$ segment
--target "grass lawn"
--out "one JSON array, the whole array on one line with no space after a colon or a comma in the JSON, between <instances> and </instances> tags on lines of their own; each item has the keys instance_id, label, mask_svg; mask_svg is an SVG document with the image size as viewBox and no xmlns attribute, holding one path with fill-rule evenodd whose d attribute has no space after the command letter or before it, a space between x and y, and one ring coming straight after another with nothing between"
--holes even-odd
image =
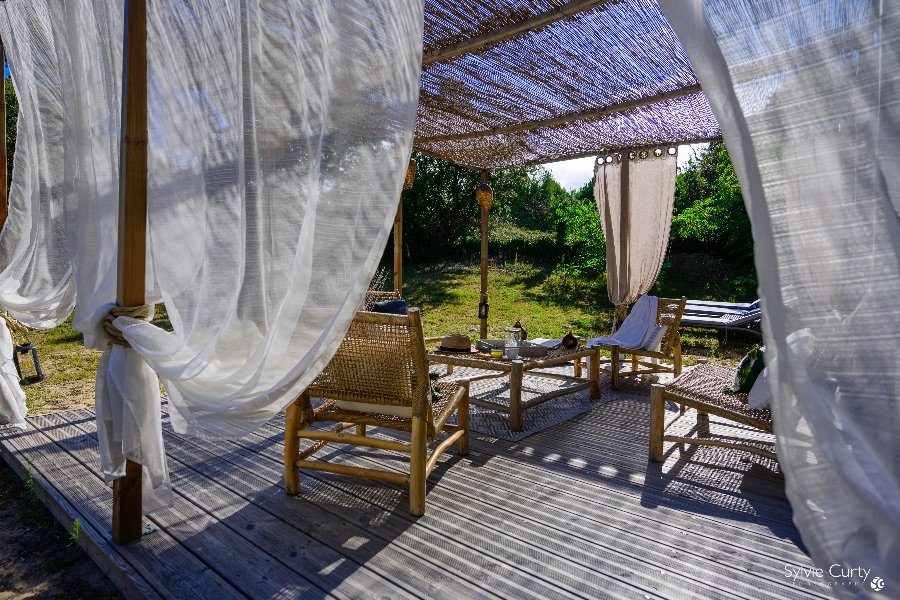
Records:
<instances>
[{"instance_id":1,"label":"grass lawn","mask_svg":"<svg viewBox=\"0 0 900 600\"><path fill-rule=\"evenodd\" d=\"M585 337L610 335L613 307L606 295L605 282L588 283L578 280L567 280L546 270L526 263L491 266L488 279L489 304L488 335L492 338L504 338L504 327L513 325L518 318L530 337L559 338L568 332ZM478 313L480 282L480 266L455 263L439 263L407 267L404 271L404 294L410 304L421 308L426 337L452 333L468 333L479 328ZM757 342L732 334L725 345L716 331L682 328L681 333L685 366L695 364L699 358L734 366ZM677 290L677 282L667 281L667 288ZM690 291L680 293L690 296Z\"/></svg>"},{"instance_id":2,"label":"grass lawn","mask_svg":"<svg viewBox=\"0 0 900 600\"><path fill-rule=\"evenodd\" d=\"M525 262L491 266L488 284L490 306L488 328L490 338L504 338L503 328L519 319L531 337L559 338L569 332L586 337L610 334L612 307L606 296L605 283L570 280ZM42 383L25 387L30 415L93 406L94 377L100 352L84 348L81 334L73 330L68 323L46 331L30 331L29 338L38 346L45 379ZM437 263L407 267L404 274L405 295L411 304L421 307L426 336L438 336L453 332L468 333L479 328L478 313L480 273L478 264ZM734 366L755 343L732 335L725 346L715 331L683 329L681 331L685 366L695 364L699 358ZM164 311L155 322L170 330ZM679 290L677 281L668 280L667 290Z\"/></svg>"}]
</instances>

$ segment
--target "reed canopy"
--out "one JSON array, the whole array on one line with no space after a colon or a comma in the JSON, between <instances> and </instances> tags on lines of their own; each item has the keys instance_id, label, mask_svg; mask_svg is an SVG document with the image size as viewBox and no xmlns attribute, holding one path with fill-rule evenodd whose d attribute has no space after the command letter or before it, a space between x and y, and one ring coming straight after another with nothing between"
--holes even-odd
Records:
<instances>
[{"instance_id":1,"label":"reed canopy","mask_svg":"<svg viewBox=\"0 0 900 600\"><path fill-rule=\"evenodd\" d=\"M417 151L468 167L490 170L596 155L608 150L719 139L719 126L682 46L656 2L644 0L476 0L469 2L426 0L421 84L414 147Z\"/></svg>"}]
</instances>

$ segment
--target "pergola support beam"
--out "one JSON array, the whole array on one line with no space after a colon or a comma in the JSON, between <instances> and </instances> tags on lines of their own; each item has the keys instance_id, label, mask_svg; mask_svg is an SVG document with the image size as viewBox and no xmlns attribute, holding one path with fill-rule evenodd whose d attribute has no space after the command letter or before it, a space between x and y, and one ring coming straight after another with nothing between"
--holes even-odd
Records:
<instances>
[{"instance_id":1,"label":"pergola support beam","mask_svg":"<svg viewBox=\"0 0 900 600\"><path fill-rule=\"evenodd\" d=\"M125 15L122 125L123 131L120 149L120 191L117 301L120 306L129 307L142 306L145 301L147 202L147 152L148 130L147 59L146 47L147 33L146 0L125 0ZM118 543L125 543L139 539L142 533L142 466L127 459L125 476L113 481L112 537Z\"/></svg>"},{"instance_id":2,"label":"pergola support beam","mask_svg":"<svg viewBox=\"0 0 900 600\"><path fill-rule=\"evenodd\" d=\"M402 217L403 200L401 195L394 221L393 229L394 241L394 290L402 297L403 295L403 215Z\"/></svg>"},{"instance_id":3,"label":"pergola support beam","mask_svg":"<svg viewBox=\"0 0 900 600\"><path fill-rule=\"evenodd\" d=\"M478 50L486 46L498 43L540 28L555 22L615 1L613 0L573 0L563 5L549 11L533 16L529 18L468 39L454 44L424 53L422 63L423 67L461 55Z\"/></svg>"},{"instance_id":4,"label":"pergola support beam","mask_svg":"<svg viewBox=\"0 0 900 600\"><path fill-rule=\"evenodd\" d=\"M456 134L415 139L414 144L454 141L499 135L561 125L597 117L621 113L638 108L700 92L701 88L698 83L671 91L623 103L600 108L591 109L547 119L524 122L512 125Z\"/></svg>"},{"instance_id":5,"label":"pergola support beam","mask_svg":"<svg viewBox=\"0 0 900 600\"><path fill-rule=\"evenodd\" d=\"M481 253L480 262L480 299L479 318L480 322L479 333L480 339L488 339L488 316L487 312L488 294L488 264L489 260L488 251L488 220L489 208L480 202L480 222L481 244L480 249ZM488 182L488 171L481 171L481 183L486 185Z\"/></svg>"}]
</instances>

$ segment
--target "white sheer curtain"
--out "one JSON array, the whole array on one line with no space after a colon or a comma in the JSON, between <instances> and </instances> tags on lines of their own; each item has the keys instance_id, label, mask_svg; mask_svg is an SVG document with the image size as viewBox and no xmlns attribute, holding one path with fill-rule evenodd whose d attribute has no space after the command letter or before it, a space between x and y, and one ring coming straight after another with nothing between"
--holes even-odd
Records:
<instances>
[{"instance_id":1,"label":"white sheer curtain","mask_svg":"<svg viewBox=\"0 0 900 600\"><path fill-rule=\"evenodd\" d=\"M9 216L0 233L0 308L21 322L33 328L50 328L64 321L72 311L75 301L75 291L70 262L62 233L65 225L60 190L63 185L63 173L58 169L63 136L62 99L54 80L60 73L55 58L43 51L50 36L49 14L40 8L3 3L0 7L0 31L19 103L16 146L9 199Z\"/></svg>"},{"instance_id":2,"label":"white sheer curtain","mask_svg":"<svg viewBox=\"0 0 900 600\"><path fill-rule=\"evenodd\" d=\"M64 223L60 190L63 178L61 170L57 169L63 131L60 96L55 86L45 84L58 74L58 67L52 57L42 52L50 35L49 15L44 11L10 10L5 4L0 6L0 36L4 41L13 83L20 103L17 125L17 147L14 157L13 177L9 194L9 216L0 233L0 310L33 328L46 329L62 323L71 312L75 301L75 290L71 266L62 234ZM0 424L9 423L24 427L27 408L12 359L13 340L5 320L0 319Z\"/></svg>"},{"instance_id":3,"label":"white sheer curtain","mask_svg":"<svg viewBox=\"0 0 900 600\"><path fill-rule=\"evenodd\" d=\"M677 174L677 149L673 147L637 150L599 156L595 163L594 194L606 243L607 283L609 297L615 306L633 303L653 286L661 268L668 242L674 202L675 183Z\"/></svg>"},{"instance_id":4,"label":"white sheer curtain","mask_svg":"<svg viewBox=\"0 0 900 600\"><path fill-rule=\"evenodd\" d=\"M900 591L900 311L896 302L900 294L900 110L900 2L813 0L788 2L737 0L660 0L660 4L683 44L720 122L752 219L757 267L765 310L765 332L774 397L773 409L780 464L784 470L795 521L814 560L842 596L896 596ZM867 575L846 576L853 567L867 569Z\"/></svg>"},{"instance_id":5,"label":"white sheer curtain","mask_svg":"<svg viewBox=\"0 0 900 600\"><path fill-rule=\"evenodd\" d=\"M136 352L118 347L104 352L97 378L97 410L103 470L112 478L121 473L126 457L144 465L147 486L163 493L145 499L148 511L165 503L167 483L161 433L158 385L149 364L160 373L170 398L173 425L180 431L213 437L244 435L264 423L304 389L337 347L380 258L395 213L410 152L417 105L423 26L423 0L386 1L350 0L336 4L323 0L290 1L226 0L203 3L158 0L150 3L148 52L150 101L149 288L164 299L174 333L123 317L117 321ZM45 23L46 39L10 61L40 70L35 88L47 87L55 104L33 101L66 129L52 149L35 139L33 151L53 154L52 173L62 173L53 194L65 204L65 239L77 279L76 328L84 332L87 346L104 347L100 325L115 297L118 189L118 126L121 101L122 2L10 0L0 5L0 34L16 45L23 23ZM62 240L63 227L56 227L53 240Z\"/></svg>"}]
</instances>

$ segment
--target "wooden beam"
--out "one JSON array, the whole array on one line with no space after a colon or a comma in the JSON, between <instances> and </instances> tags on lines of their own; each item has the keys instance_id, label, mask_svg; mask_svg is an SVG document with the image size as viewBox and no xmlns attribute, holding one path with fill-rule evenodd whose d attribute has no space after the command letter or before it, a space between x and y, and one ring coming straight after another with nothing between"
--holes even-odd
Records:
<instances>
[{"instance_id":1,"label":"wooden beam","mask_svg":"<svg viewBox=\"0 0 900 600\"><path fill-rule=\"evenodd\" d=\"M403 296L403 232L403 219L402 214L403 202L401 197L397 210L393 225L394 233L394 288L401 297Z\"/></svg>"},{"instance_id":2,"label":"wooden beam","mask_svg":"<svg viewBox=\"0 0 900 600\"><path fill-rule=\"evenodd\" d=\"M617 0L573 0L563 5L551 10L498 29L444 47L429 51L423 54L423 67L441 61L447 60L460 55L478 50L488 45L495 44L543 27L555 22L615 1Z\"/></svg>"},{"instance_id":3,"label":"wooden beam","mask_svg":"<svg viewBox=\"0 0 900 600\"><path fill-rule=\"evenodd\" d=\"M126 0L123 57L123 103L121 117L123 131L120 148L120 187L117 303L121 306L139 306L145 303L147 202L147 164L148 112L146 43L147 37L146 8L147 0ZM126 460L126 476L113 481L113 500L112 535L116 543L126 543L140 538L142 531L142 512L141 465Z\"/></svg>"},{"instance_id":4,"label":"wooden beam","mask_svg":"<svg viewBox=\"0 0 900 600\"><path fill-rule=\"evenodd\" d=\"M595 157L601 154L634 148L635 144L628 144L612 148L603 147L584 151L544 156L534 160L518 163L489 165L460 162L447 157L443 152L414 145L414 150L418 153L442 160L458 166L478 171L486 169L500 170L518 167L539 165L587 157ZM678 145L688 145L723 141L721 136L711 136L713 137L695 138L664 142L660 142L657 146ZM646 145L642 142L638 146Z\"/></svg>"},{"instance_id":5,"label":"wooden beam","mask_svg":"<svg viewBox=\"0 0 900 600\"><path fill-rule=\"evenodd\" d=\"M509 126L495 127L485 130L415 139L413 144L440 142L460 140L512 133L566 124L592 118L619 113L700 92L701 88L699 84L695 84L674 90L618 104L600 108L596 108L542 120L528 121Z\"/></svg>"},{"instance_id":6,"label":"wooden beam","mask_svg":"<svg viewBox=\"0 0 900 600\"><path fill-rule=\"evenodd\" d=\"M480 302L485 304L488 300L488 214L488 209L479 203L480 207L481 243L481 258ZM480 326L479 331L480 339L488 339L487 323L488 318L485 314L480 320ZM488 176L487 171L481 171L481 183L487 184Z\"/></svg>"},{"instance_id":7,"label":"wooden beam","mask_svg":"<svg viewBox=\"0 0 900 600\"><path fill-rule=\"evenodd\" d=\"M593 157L612 152L616 152L632 148L632 146L623 146L616 148L604 148L583 152L542 158L538 160L526 162L516 166L529 166L538 165L586 157ZM662 142L655 145L660 147L674 145L690 145L703 143L722 142L722 136L713 136L715 137L700 138L671 142Z\"/></svg>"},{"instance_id":8,"label":"wooden beam","mask_svg":"<svg viewBox=\"0 0 900 600\"><path fill-rule=\"evenodd\" d=\"M7 167L8 157L6 141L6 111L5 88L5 77L3 94L0 94L0 141L0 179L0 229L2 229L8 214L8 174ZM5 63L5 54L2 39L0 39L0 63Z\"/></svg>"}]
</instances>

